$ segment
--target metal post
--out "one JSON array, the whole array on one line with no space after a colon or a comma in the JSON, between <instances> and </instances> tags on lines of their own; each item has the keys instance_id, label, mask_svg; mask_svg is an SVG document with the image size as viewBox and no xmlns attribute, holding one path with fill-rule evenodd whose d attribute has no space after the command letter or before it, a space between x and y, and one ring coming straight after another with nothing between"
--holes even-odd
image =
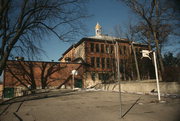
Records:
<instances>
[{"instance_id":1,"label":"metal post","mask_svg":"<svg viewBox=\"0 0 180 121\"><path fill-rule=\"evenodd\" d=\"M119 65L120 67L119 60L119 52L118 54L119 47L117 41L116 44L116 52L117 66L117 73L118 73L117 77L119 84L119 94L120 108L120 118L122 118L122 103L121 92L121 88L120 75L120 69Z\"/></svg>"},{"instance_id":2,"label":"metal post","mask_svg":"<svg viewBox=\"0 0 180 121\"><path fill-rule=\"evenodd\" d=\"M74 89L74 75L76 74L72 74L72 89Z\"/></svg>"},{"instance_id":3,"label":"metal post","mask_svg":"<svg viewBox=\"0 0 180 121\"><path fill-rule=\"evenodd\" d=\"M154 52L153 51L154 61L155 70L156 78L157 85L158 97L159 102L161 100L160 95L159 81L158 76L157 64L156 59L156 53Z\"/></svg>"},{"instance_id":4,"label":"metal post","mask_svg":"<svg viewBox=\"0 0 180 121\"><path fill-rule=\"evenodd\" d=\"M135 42L133 42L131 43L134 56L135 63L137 74L138 81L140 81L140 76L138 64L137 59L136 53L134 47L133 43Z\"/></svg>"},{"instance_id":5,"label":"metal post","mask_svg":"<svg viewBox=\"0 0 180 121\"><path fill-rule=\"evenodd\" d=\"M5 72L7 71L3 71L1 77L2 75L3 87L3 88L2 92L3 90L2 94L2 98L4 102L4 98L5 88Z\"/></svg>"}]
</instances>

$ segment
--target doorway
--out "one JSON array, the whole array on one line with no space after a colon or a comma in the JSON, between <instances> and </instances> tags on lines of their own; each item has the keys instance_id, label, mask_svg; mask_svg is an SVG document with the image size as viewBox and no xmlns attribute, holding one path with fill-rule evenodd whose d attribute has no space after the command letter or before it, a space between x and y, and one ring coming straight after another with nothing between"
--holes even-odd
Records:
<instances>
[{"instance_id":1,"label":"doorway","mask_svg":"<svg viewBox=\"0 0 180 121\"><path fill-rule=\"evenodd\" d=\"M82 80L83 79L76 79L75 82L74 86L76 87L74 88L82 88L83 85Z\"/></svg>"}]
</instances>

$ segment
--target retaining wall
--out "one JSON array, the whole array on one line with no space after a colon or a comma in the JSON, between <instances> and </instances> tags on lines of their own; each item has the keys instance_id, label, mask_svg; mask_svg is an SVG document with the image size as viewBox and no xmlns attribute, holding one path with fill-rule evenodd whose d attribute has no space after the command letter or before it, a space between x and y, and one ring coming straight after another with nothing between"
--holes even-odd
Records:
<instances>
[{"instance_id":1,"label":"retaining wall","mask_svg":"<svg viewBox=\"0 0 180 121\"><path fill-rule=\"evenodd\" d=\"M157 93L157 88L156 81L146 81L138 82L134 81L136 82L121 82L121 90L122 92L137 93L146 94L153 93ZM180 83L176 82L160 82L160 90L161 94L175 94L180 95ZM97 89L99 89L111 91L119 91L119 84L117 83L113 84L99 84L94 87Z\"/></svg>"},{"instance_id":2,"label":"retaining wall","mask_svg":"<svg viewBox=\"0 0 180 121\"><path fill-rule=\"evenodd\" d=\"M3 89L3 85L1 83L0 85L0 100L2 97Z\"/></svg>"}]
</instances>

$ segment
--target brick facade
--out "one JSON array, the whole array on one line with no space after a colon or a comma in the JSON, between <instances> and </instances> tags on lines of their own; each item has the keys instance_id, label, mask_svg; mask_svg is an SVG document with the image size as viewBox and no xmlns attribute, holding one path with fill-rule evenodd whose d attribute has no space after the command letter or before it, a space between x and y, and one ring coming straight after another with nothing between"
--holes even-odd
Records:
<instances>
[{"instance_id":1,"label":"brick facade","mask_svg":"<svg viewBox=\"0 0 180 121\"><path fill-rule=\"evenodd\" d=\"M128 41L127 39L114 38L107 36L103 36L99 37L94 37L84 38L79 41L79 42L68 49L67 50L59 60L61 61L59 62L64 62L66 58L70 58L71 61L75 61L77 57L78 58L82 58L83 62L91 66L86 67L86 82L88 82L92 84L101 83L102 81L109 80L114 80L116 79L117 69L117 57L115 56L115 52L118 52L120 63L120 68L121 76L122 80L136 80L137 76L136 71L134 65L134 56L132 46L132 41ZM143 44L138 43L134 43L133 45L135 52L136 50L137 59L139 62L139 67L142 60L140 59L141 55L141 50L148 49L148 46ZM80 55L76 56L77 54L75 53L79 52L79 47L81 47L81 53L83 53L80 57ZM116 41L118 44L118 51L116 51ZM75 54L71 56L70 57L71 53ZM148 76L144 77L147 78L151 78Z\"/></svg>"},{"instance_id":2,"label":"brick facade","mask_svg":"<svg viewBox=\"0 0 180 121\"><path fill-rule=\"evenodd\" d=\"M49 76L47 81L48 85L44 88L49 88L56 87L56 88L66 81L68 82L63 86L71 87L72 85L72 76L71 71L75 69L76 70L78 70L78 74L79 75L75 76L75 81L82 78L83 70L83 66L82 64L74 63L68 63L50 62L43 62L19 61L13 61L13 60L7 62L7 66L5 70L4 71L4 84L5 88L8 87L18 87L18 86L22 87L23 85L24 84L28 86L30 86L32 82L30 81L33 79L29 79L32 74L34 78L36 87L38 88L42 88L41 77L42 70L42 66L46 66L45 70L44 75L47 75L47 73L51 73L51 72L55 71L54 73ZM30 63L32 68L32 73L30 72L31 70L29 67ZM48 72L48 68L50 71L50 67L52 67L51 71ZM28 71L28 74L24 72L26 71L24 70ZM21 80L22 82L18 81ZM83 81L82 84L83 86ZM53 64L53 68L52 66ZM55 70L56 69L58 70Z\"/></svg>"}]
</instances>

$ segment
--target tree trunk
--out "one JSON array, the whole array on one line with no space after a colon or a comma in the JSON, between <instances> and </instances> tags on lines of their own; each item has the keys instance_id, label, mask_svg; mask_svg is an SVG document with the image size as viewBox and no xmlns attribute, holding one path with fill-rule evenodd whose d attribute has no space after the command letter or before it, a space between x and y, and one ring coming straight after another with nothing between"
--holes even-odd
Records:
<instances>
[{"instance_id":1,"label":"tree trunk","mask_svg":"<svg viewBox=\"0 0 180 121\"><path fill-rule=\"evenodd\" d=\"M162 82L162 75L164 72L164 66L163 62L162 57L159 46L159 42L156 35L156 32L153 32L154 37L155 41L156 49L157 53L157 57L158 61L157 61L160 68L160 73L159 71L160 76L159 77Z\"/></svg>"},{"instance_id":2,"label":"tree trunk","mask_svg":"<svg viewBox=\"0 0 180 121\"><path fill-rule=\"evenodd\" d=\"M6 52L0 61L0 76L1 76L3 71L6 66L6 62L8 59L9 54L7 53Z\"/></svg>"},{"instance_id":3,"label":"tree trunk","mask_svg":"<svg viewBox=\"0 0 180 121\"><path fill-rule=\"evenodd\" d=\"M36 89L36 85L35 82L32 82L31 89L32 90Z\"/></svg>"},{"instance_id":4,"label":"tree trunk","mask_svg":"<svg viewBox=\"0 0 180 121\"><path fill-rule=\"evenodd\" d=\"M136 68L137 76L137 80L140 81L141 80L140 77L139 68L136 54L135 49L133 45L133 42L131 43L134 57L135 64Z\"/></svg>"},{"instance_id":5,"label":"tree trunk","mask_svg":"<svg viewBox=\"0 0 180 121\"><path fill-rule=\"evenodd\" d=\"M48 80L44 79L41 81L42 89L45 89L47 86L47 81Z\"/></svg>"}]
</instances>

